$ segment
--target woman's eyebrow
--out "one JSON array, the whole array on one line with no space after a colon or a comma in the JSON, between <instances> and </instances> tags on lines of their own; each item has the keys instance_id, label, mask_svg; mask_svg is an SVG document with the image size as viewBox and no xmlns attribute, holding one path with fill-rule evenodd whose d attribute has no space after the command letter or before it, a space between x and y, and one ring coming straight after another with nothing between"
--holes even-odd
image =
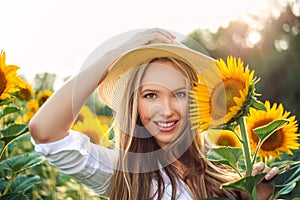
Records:
<instances>
[{"instance_id":1,"label":"woman's eyebrow","mask_svg":"<svg viewBox=\"0 0 300 200\"><path fill-rule=\"evenodd\" d=\"M139 93L143 93L154 92L158 92L158 90L153 89L149 89L145 88L147 89L141 89L141 92Z\"/></svg>"},{"instance_id":2,"label":"woman's eyebrow","mask_svg":"<svg viewBox=\"0 0 300 200\"><path fill-rule=\"evenodd\" d=\"M179 87L181 88L174 89L173 92L175 92L183 90L187 90L187 87Z\"/></svg>"},{"instance_id":3,"label":"woman's eyebrow","mask_svg":"<svg viewBox=\"0 0 300 200\"><path fill-rule=\"evenodd\" d=\"M146 89L141 88L140 92L141 94L144 93L150 93L148 92L152 93L150 92L156 93L160 91L155 89L150 88L152 89L148 88L144 88ZM175 93L179 91L186 90L187 90L187 87L183 86L184 87L177 88L173 90L170 88L169 88L172 93Z\"/></svg>"}]
</instances>

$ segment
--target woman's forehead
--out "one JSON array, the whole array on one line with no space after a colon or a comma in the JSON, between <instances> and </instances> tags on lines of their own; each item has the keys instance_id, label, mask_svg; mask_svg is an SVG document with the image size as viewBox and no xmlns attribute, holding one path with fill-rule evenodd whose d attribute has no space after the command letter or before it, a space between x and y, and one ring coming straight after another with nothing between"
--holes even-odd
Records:
<instances>
[{"instance_id":1,"label":"woman's forehead","mask_svg":"<svg viewBox=\"0 0 300 200\"><path fill-rule=\"evenodd\" d=\"M184 76L173 62L169 61L159 61L159 60L149 64L142 79L142 85L150 85L148 84L154 85L158 85L166 87L170 89L175 89L183 87L185 87L187 84L186 78Z\"/></svg>"}]
</instances>

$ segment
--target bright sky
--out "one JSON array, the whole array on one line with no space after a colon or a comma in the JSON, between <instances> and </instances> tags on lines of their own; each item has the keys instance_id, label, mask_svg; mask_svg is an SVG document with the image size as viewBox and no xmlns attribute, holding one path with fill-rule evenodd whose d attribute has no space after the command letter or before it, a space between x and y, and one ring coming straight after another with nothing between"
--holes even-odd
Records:
<instances>
[{"instance_id":1,"label":"bright sky","mask_svg":"<svg viewBox=\"0 0 300 200\"><path fill-rule=\"evenodd\" d=\"M225 26L228 22L248 13L256 13L262 9L266 9L267 5L264 0L245 0L241 1L231 0L186 0L182 1L170 0L152 0L148 1L138 0L38 0L0 0L0 18L1 22L0 41L0 48L6 52L7 56L7 63L11 64L15 64L21 67L19 73L24 74L29 81L33 78L35 74L43 72L56 73L59 78L75 74L80 68L91 52L103 42L115 35L135 29L143 28L156 27L168 29L185 35L190 33L197 28L211 28L215 29L221 25Z\"/></svg>"}]
</instances>

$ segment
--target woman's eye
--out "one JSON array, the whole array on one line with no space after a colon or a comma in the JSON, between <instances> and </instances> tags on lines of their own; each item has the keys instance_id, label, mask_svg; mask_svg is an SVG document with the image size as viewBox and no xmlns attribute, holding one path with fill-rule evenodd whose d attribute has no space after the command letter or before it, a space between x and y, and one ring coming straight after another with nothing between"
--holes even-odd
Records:
<instances>
[{"instance_id":1,"label":"woman's eye","mask_svg":"<svg viewBox=\"0 0 300 200\"><path fill-rule=\"evenodd\" d=\"M149 94L145 94L144 97L144 98L149 99L155 99L157 97L156 94L152 93L147 93Z\"/></svg>"},{"instance_id":2,"label":"woman's eye","mask_svg":"<svg viewBox=\"0 0 300 200\"><path fill-rule=\"evenodd\" d=\"M177 92L176 94L175 92L175 97L178 98L185 98L186 96L186 92Z\"/></svg>"}]
</instances>

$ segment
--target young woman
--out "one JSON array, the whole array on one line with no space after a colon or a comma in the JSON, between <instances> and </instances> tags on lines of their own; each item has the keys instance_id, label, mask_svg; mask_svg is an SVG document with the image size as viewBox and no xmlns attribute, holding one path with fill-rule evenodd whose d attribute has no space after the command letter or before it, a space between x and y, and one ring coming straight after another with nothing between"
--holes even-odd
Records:
<instances>
[{"instance_id":1,"label":"young woman","mask_svg":"<svg viewBox=\"0 0 300 200\"><path fill-rule=\"evenodd\" d=\"M235 174L222 166L209 162L205 156L206 150L205 143L202 139L201 134L191 130L188 115L189 92L197 78L196 74L206 67L209 67L214 60L188 48L175 45L175 36L167 31L158 28L139 32L122 45L108 52L94 63L84 69L53 94L30 122L29 127L37 151L45 155L50 164L57 166L62 172L70 175L89 186L97 193L110 196L113 200L144 199L201 199L211 197L227 197L231 199L244 199L242 194L238 192L222 190L219 186L223 183L238 178ZM115 149L108 149L91 143L86 135L69 130L80 109L88 98L97 88L101 99L115 111L115 125L116 145ZM279 172L277 168L270 169L260 162L254 169L254 173L267 172L266 179L270 179ZM259 184L258 189L259 199L267 199L273 190L269 185Z\"/></svg>"}]
</instances>

